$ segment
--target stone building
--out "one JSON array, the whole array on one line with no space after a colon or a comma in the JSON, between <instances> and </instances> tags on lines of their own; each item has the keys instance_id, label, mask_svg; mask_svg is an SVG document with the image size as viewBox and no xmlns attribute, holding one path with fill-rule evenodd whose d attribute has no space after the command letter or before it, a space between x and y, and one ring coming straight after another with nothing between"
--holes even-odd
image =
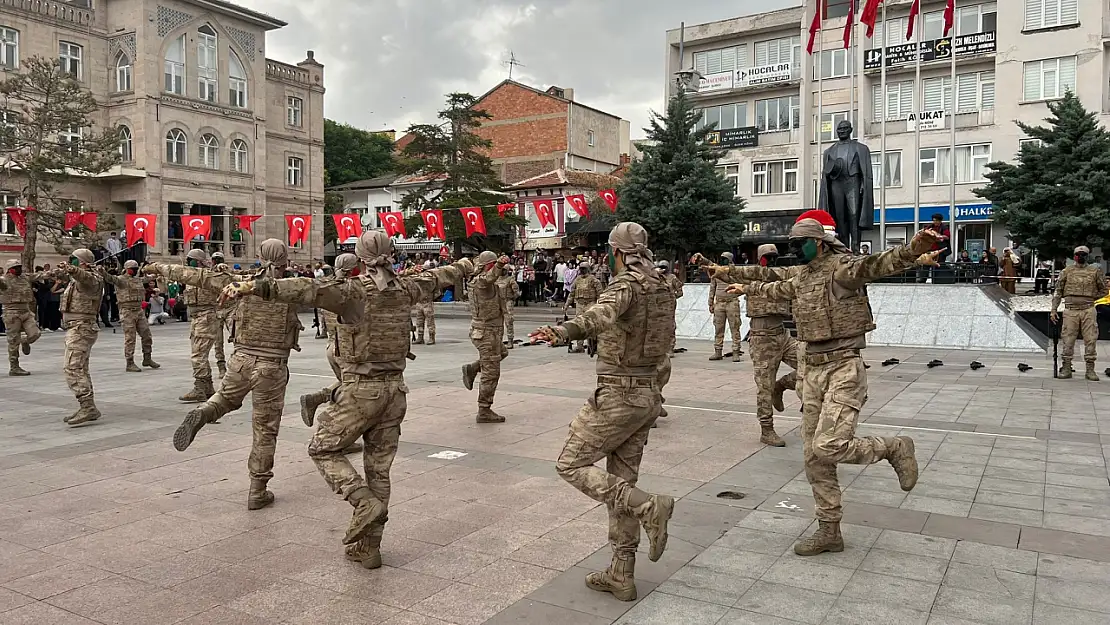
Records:
<instances>
[{"instance_id":1,"label":"stone building","mask_svg":"<svg viewBox=\"0 0 1110 625\"><path fill-rule=\"evenodd\" d=\"M181 215L212 215L212 234L205 246L241 261L254 260L259 242L270 236L287 240L286 214L311 214L313 218L308 242L293 249L293 263L322 257L324 213L323 113L324 69L309 51L306 59L295 66L265 58L266 33L287 25L282 20L220 0L0 0L0 63L9 71L18 71L21 59L39 56L60 58L104 105L94 118L94 131L112 127L119 133L122 163L93 181L73 185L67 191L77 205L114 216L121 229L126 213L157 214L157 242L148 252L155 258L181 254ZM0 222L0 252L20 251L23 244L5 215ZM231 244L239 213L264 215L238 245ZM20 198L0 190L0 201L13 206ZM46 244L39 251L47 263L54 250Z\"/></svg>"}]
</instances>

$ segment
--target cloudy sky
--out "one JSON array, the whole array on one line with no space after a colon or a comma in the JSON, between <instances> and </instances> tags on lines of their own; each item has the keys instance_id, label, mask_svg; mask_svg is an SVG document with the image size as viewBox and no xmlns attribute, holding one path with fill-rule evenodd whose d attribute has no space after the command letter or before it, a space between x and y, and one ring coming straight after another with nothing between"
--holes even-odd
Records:
<instances>
[{"instance_id":1,"label":"cloudy sky","mask_svg":"<svg viewBox=\"0 0 1110 625\"><path fill-rule=\"evenodd\" d=\"M665 30L678 27L681 22L696 24L800 4L800 0L332 0L310 3L303 0L236 0L240 4L282 19L290 25L268 36L267 57L293 63L303 60L309 48L325 66L326 117L370 130L405 129L409 124L432 121L447 92L464 91L480 95L508 76L504 64L510 49L524 66L515 68L513 78L542 89L553 84L575 89L575 100L631 120L634 138L642 137L649 109L659 109L662 103Z\"/></svg>"}]
</instances>

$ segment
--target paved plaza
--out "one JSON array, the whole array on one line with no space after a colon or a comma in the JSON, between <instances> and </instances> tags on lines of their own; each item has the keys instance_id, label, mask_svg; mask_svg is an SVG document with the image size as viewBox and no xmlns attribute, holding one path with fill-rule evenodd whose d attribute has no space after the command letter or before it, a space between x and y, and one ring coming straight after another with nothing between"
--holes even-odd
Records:
<instances>
[{"instance_id":1,"label":"paved plaza","mask_svg":"<svg viewBox=\"0 0 1110 625\"><path fill-rule=\"evenodd\" d=\"M262 511L246 511L249 405L203 430L188 452L174 452L169 437L188 408L175 399L191 386L186 324L154 327L157 372L123 373L122 334L102 331L91 361L101 421L71 430L61 422L77 405L61 379L62 334L47 333L23 363L33 378L0 378L0 624L256 625L266 623L392 625L558 624L753 625L882 623L934 625L1110 622L1110 492L1103 443L1110 443L1110 382L1053 381L1051 360L1041 355L869 348L870 393L861 434L914 436L923 473L915 490L903 494L889 464L840 467L845 504L845 552L803 559L790 550L796 537L812 530L812 498L802 470L797 397L777 421L789 447L777 449L759 446L751 363L708 362L710 343L681 341L667 395L671 416L653 431L642 465L641 487L677 497L668 550L660 562L638 561L639 602L624 603L585 588L584 575L608 563L606 510L558 478L553 469L571 419L593 388L593 360L561 349L518 347L505 362L495 408L509 420L501 425L475 425L476 397L459 383L459 366L475 357L462 318L440 318L437 346L417 346L407 376L410 391L383 550L385 567L370 572L344 559L340 542L352 509L328 489L304 451L310 433L298 417L297 396L331 383L322 342L306 332L294 357L273 482L276 504ZM518 338L552 315L531 309L518 315ZM880 366L890 356L902 364ZM925 367L935 357L945 366Z\"/></svg>"}]
</instances>

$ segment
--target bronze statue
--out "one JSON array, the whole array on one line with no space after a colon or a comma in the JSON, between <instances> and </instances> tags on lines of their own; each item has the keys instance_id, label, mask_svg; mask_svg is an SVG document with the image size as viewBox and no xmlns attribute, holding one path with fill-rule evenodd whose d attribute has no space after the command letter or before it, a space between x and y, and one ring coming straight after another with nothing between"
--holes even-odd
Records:
<instances>
[{"instance_id":1,"label":"bronze statue","mask_svg":"<svg viewBox=\"0 0 1110 625\"><path fill-rule=\"evenodd\" d=\"M873 180L870 149L865 145L851 138L853 128L851 122L845 120L838 124L836 130L839 141L824 152L819 197L819 208L832 214L837 224L837 238L852 250L858 252L860 248L860 231L873 229L874 208ZM878 242L881 248L884 242Z\"/></svg>"}]
</instances>

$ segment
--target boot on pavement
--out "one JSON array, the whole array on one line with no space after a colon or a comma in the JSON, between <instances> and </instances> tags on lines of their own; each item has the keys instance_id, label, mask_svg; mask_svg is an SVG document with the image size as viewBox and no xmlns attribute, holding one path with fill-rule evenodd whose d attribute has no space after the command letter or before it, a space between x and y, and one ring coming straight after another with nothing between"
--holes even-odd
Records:
<instances>
[{"instance_id":1,"label":"boot on pavement","mask_svg":"<svg viewBox=\"0 0 1110 625\"><path fill-rule=\"evenodd\" d=\"M331 389L329 388L300 396L300 408L302 420L308 428L313 426L315 414L319 406L327 402L331 395Z\"/></svg>"},{"instance_id":2,"label":"boot on pavement","mask_svg":"<svg viewBox=\"0 0 1110 625\"><path fill-rule=\"evenodd\" d=\"M424 338L420 336L419 336L413 341L412 342L413 344L420 345L425 343Z\"/></svg>"},{"instance_id":3,"label":"boot on pavement","mask_svg":"<svg viewBox=\"0 0 1110 625\"><path fill-rule=\"evenodd\" d=\"M1068 359L1064 359L1058 375L1059 379L1071 379L1073 375L1072 361Z\"/></svg>"},{"instance_id":4,"label":"boot on pavement","mask_svg":"<svg viewBox=\"0 0 1110 625\"><path fill-rule=\"evenodd\" d=\"M814 534L795 543L794 550L797 555L804 556L814 556L826 552L838 553L844 551L844 543L841 535L839 522L833 522L819 521L819 527Z\"/></svg>"},{"instance_id":5,"label":"boot on pavement","mask_svg":"<svg viewBox=\"0 0 1110 625\"><path fill-rule=\"evenodd\" d=\"M760 442L765 445L776 447L784 447L787 445L777 433L772 425L761 425L761 431Z\"/></svg>"},{"instance_id":6,"label":"boot on pavement","mask_svg":"<svg viewBox=\"0 0 1110 625\"><path fill-rule=\"evenodd\" d=\"M478 363L470 363L462 366L462 380L464 387L468 390L473 390L474 381L481 368Z\"/></svg>"},{"instance_id":7,"label":"boot on pavement","mask_svg":"<svg viewBox=\"0 0 1110 625\"><path fill-rule=\"evenodd\" d=\"M275 498L274 494L267 489L267 482L264 480L258 480L252 479L250 489L248 495L247 506L248 510L256 510L261 509L270 505L274 502Z\"/></svg>"},{"instance_id":8,"label":"boot on pavement","mask_svg":"<svg viewBox=\"0 0 1110 625\"><path fill-rule=\"evenodd\" d=\"M918 480L919 469L915 454L915 446L912 438L904 436L899 436L893 439L886 439L888 447L887 458L897 474L901 489L907 492L913 489Z\"/></svg>"},{"instance_id":9,"label":"boot on pavement","mask_svg":"<svg viewBox=\"0 0 1110 625\"><path fill-rule=\"evenodd\" d=\"M144 353L142 362L140 366L155 369L159 369L161 365L153 361L151 353Z\"/></svg>"},{"instance_id":10,"label":"boot on pavement","mask_svg":"<svg viewBox=\"0 0 1110 625\"><path fill-rule=\"evenodd\" d=\"M344 545L353 545L371 533L375 522L385 515L385 504L373 497L368 487L360 487L351 495L349 500L355 508L347 531L343 540Z\"/></svg>"},{"instance_id":11,"label":"boot on pavement","mask_svg":"<svg viewBox=\"0 0 1110 625\"><path fill-rule=\"evenodd\" d=\"M194 387L188 392L180 397L179 396L179 401L190 403L200 403L206 401L210 396L206 391L207 387L204 380L198 379L194 381ZM211 381L208 381L207 385L211 385Z\"/></svg>"},{"instance_id":12,"label":"boot on pavement","mask_svg":"<svg viewBox=\"0 0 1110 625\"><path fill-rule=\"evenodd\" d=\"M722 348L716 348L713 355L708 359L711 361L719 361L723 359Z\"/></svg>"},{"instance_id":13,"label":"boot on pavement","mask_svg":"<svg viewBox=\"0 0 1110 625\"><path fill-rule=\"evenodd\" d=\"M1095 367L1095 362L1091 361L1086 363L1086 368L1085 379L1088 381L1096 382L1100 380L1099 376L1096 374Z\"/></svg>"},{"instance_id":14,"label":"boot on pavement","mask_svg":"<svg viewBox=\"0 0 1110 625\"><path fill-rule=\"evenodd\" d=\"M19 362L17 358L12 358L14 359L10 359L10 365L9 376L16 377L23 377L31 374L19 366Z\"/></svg>"},{"instance_id":15,"label":"boot on pavement","mask_svg":"<svg viewBox=\"0 0 1110 625\"><path fill-rule=\"evenodd\" d=\"M741 358L744 353L739 349L734 347L732 358L732 362L741 362Z\"/></svg>"},{"instance_id":16,"label":"boot on pavement","mask_svg":"<svg viewBox=\"0 0 1110 625\"><path fill-rule=\"evenodd\" d=\"M92 397L79 400L80 406L79 410L66 421L67 425L74 426L98 420L102 415L95 405Z\"/></svg>"},{"instance_id":17,"label":"boot on pavement","mask_svg":"<svg viewBox=\"0 0 1110 625\"><path fill-rule=\"evenodd\" d=\"M653 494L649 495L635 488L629 501L633 514L640 522L649 540L649 559L653 562L658 561L666 549L668 538L668 522L673 513L674 503L673 497ZM631 503L634 499L644 497L645 495L648 501L632 507Z\"/></svg>"},{"instance_id":18,"label":"boot on pavement","mask_svg":"<svg viewBox=\"0 0 1110 625\"><path fill-rule=\"evenodd\" d=\"M381 536L373 536L369 535L364 537L355 543L348 545L345 549L346 558L351 561L358 562L366 569L376 569L382 567L382 557L380 551Z\"/></svg>"},{"instance_id":19,"label":"boot on pavement","mask_svg":"<svg viewBox=\"0 0 1110 625\"><path fill-rule=\"evenodd\" d=\"M610 565L605 571L589 573L586 577L586 584L590 589L601 592L609 592L617 599L623 601L634 601L637 597L637 593L634 578L635 556L614 555Z\"/></svg>"},{"instance_id":20,"label":"boot on pavement","mask_svg":"<svg viewBox=\"0 0 1110 625\"><path fill-rule=\"evenodd\" d=\"M434 333L429 333L427 338L426 345L435 345L436 341Z\"/></svg>"},{"instance_id":21,"label":"boot on pavement","mask_svg":"<svg viewBox=\"0 0 1110 625\"><path fill-rule=\"evenodd\" d=\"M126 362L126 372L132 373L137 372L143 372L135 363L133 358L128 358Z\"/></svg>"},{"instance_id":22,"label":"boot on pavement","mask_svg":"<svg viewBox=\"0 0 1110 625\"><path fill-rule=\"evenodd\" d=\"M493 411L491 407L479 407L478 413L476 419L476 423L501 423L505 422L505 418Z\"/></svg>"}]
</instances>

